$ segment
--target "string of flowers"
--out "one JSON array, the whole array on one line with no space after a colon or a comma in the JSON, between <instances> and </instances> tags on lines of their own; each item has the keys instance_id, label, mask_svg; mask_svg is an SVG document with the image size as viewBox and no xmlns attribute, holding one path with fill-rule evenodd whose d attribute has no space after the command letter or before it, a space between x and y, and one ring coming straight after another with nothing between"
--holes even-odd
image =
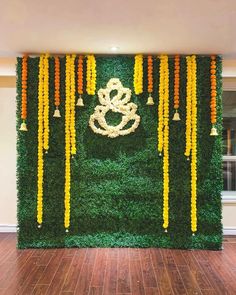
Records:
<instances>
[{"instance_id":1,"label":"string of flowers","mask_svg":"<svg viewBox=\"0 0 236 295\"><path fill-rule=\"evenodd\" d=\"M70 91L71 91L70 96L70 104L71 108L70 121L70 126L71 144L71 154L74 155L76 154L76 140L75 121L75 61L76 55L72 55L70 59L71 62L70 67L70 76L71 80Z\"/></svg>"},{"instance_id":2,"label":"string of flowers","mask_svg":"<svg viewBox=\"0 0 236 295\"><path fill-rule=\"evenodd\" d=\"M146 104L149 105L154 105L153 96L152 98L153 86L153 58L150 54L147 59L148 63L148 91L149 95L148 100Z\"/></svg>"},{"instance_id":3,"label":"string of flowers","mask_svg":"<svg viewBox=\"0 0 236 295\"><path fill-rule=\"evenodd\" d=\"M164 109L164 121L163 140L164 138L163 147L163 227L166 233L169 225L169 73L168 60L168 56L165 55L163 58L164 60L164 95L163 99Z\"/></svg>"},{"instance_id":4,"label":"string of flowers","mask_svg":"<svg viewBox=\"0 0 236 295\"><path fill-rule=\"evenodd\" d=\"M185 155L189 161L189 159L191 148L191 140L192 122L191 118L192 116L191 112L192 110L192 105L191 107L192 101L192 66L191 57L189 56L186 57L187 67L187 76L186 95L186 138Z\"/></svg>"},{"instance_id":5,"label":"string of flowers","mask_svg":"<svg viewBox=\"0 0 236 295\"><path fill-rule=\"evenodd\" d=\"M44 100L44 55L42 55L41 54L39 63L38 88L38 163L37 174L38 178L37 185L37 219L38 227L41 228L43 219L43 176L44 172L43 145L43 122Z\"/></svg>"},{"instance_id":6,"label":"string of flowers","mask_svg":"<svg viewBox=\"0 0 236 295\"><path fill-rule=\"evenodd\" d=\"M216 81L216 58L215 56L211 56L211 64L210 68L211 80L211 99L210 103L211 117L211 122L212 126L210 134L212 136L217 136L218 134L217 130L215 126L217 119L216 99L217 94Z\"/></svg>"},{"instance_id":7,"label":"string of flowers","mask_svg":"<svg viewBox=\"0 0 236 295\"><path fill-rule=\"evenodd\" d=\"M95 95L96 87L96 60L94 56L95 55L88 55L87 58L87 92L90 95Z\"/></svg>"},{"instance_id":8,"label":"string of flowers","mask_svg":"<svg viewBox=\"0 0 236 295\"><path fill-rule=\"evenodd\" d=\"M77 80L77 89L79 96L78 101L77 99L77 104L75 105L80 106L84 106L82 95L83 95L83 56L81 55L79 55L78 59L78 63Z\"/></svg>"},{"instance_id":9,"label":"string of flowers","mask_svg":"<svg viewBox=\"0 0 236 295\"><path fill-rule=\"evenodd\" d=\"M136 95L138 95L142 93L143 91L143 55L140 54L135 56L134 73L134 90Z\"/></svg>"},{"instance_id":10,"label":"string of flowers","mask_svg":"<svg viewBox=\"0 0 236 295\"><path fill-rule=\"evenodd\" d=\"M178 111L179 107L179 92L180 74L180 59L179 55L175 55L174 62L174 105L175 113L173 117L174 122L175 121L179 121L180 120L180 116Z\"/></svg>"},{"instance_id":11,"label":"string of flowers","mask_svg":"<svg viewBox=\"0 0 236 295\"><path fill-rule=\"evenodd\" d=\"M22 122L20 127L20 131L28 131L26 122L27 116L27 86L28 64L28 56L24 55L22 59L22 90L21 109L21 116Z\"/></svg>"},{"instance_id":12,"label":"string of flowers","mask_svg":"<svg viewBox=\"0 0 236 295\"><path fill-rule=\"evenodd\" d=\"M71 171L71 166L70 162L71 156L71 135L70 131L71 115L71 59L70 55L66 55L66 64L65 91L66 96L65 103L65 190L64 203L65 207L64 218L64 225L67 233L69 231L70 221L70 193Z\"/></svg>"},{"instance_id":13,"label":"string of flowers","mask_svg":"<svg viewBox=\"0 0 236 295\"><path fill-rule=\"evenodd\" d=\"M55 69L55 77L54 81L55 85L55 100L54 102L56 109L55 109L53 117L57 117L57 118L61 117L59 108L60 104L60 62L59 57L55 57L54 59Z\"/></svg>"},{"instance_id":14,"label":"string of flowers","mask_svg":"<svg viewBox=\"0 0 236 295\"><path fill-rule=\"evenodd\" d=\"M196 71L197 67L196 62L196 57L194 54L191 58L192 62L192 138L191 165L191 229L194 236L197 229L197 95L196 91L197 79Z\"/></svg>"},{"instance_id":15,"label":"string of flowers","mask_svg":"<svg viewBox=\"0 0 236 295\"><path fill-rule=\"evenodd\" d=\"M46 152L47 154L49 147L49 55L47 54L45 54L44 59L44 108L43 112L44 124L44 149Z\"/></svg>"},{"instance_id":16,"label":"string of flowers","mask_svg":"<svg viewBox=\"0 0 236 295\"><path fill-rule=\"evenodd\" d=\"M162 54L160 57L159 76L159 95L158 114L158 137L158 151L160 156L162 155L163 145L163 123L164 107L163 109L164 103L164 81L165 83L164 76L164 57Z\"/></svg>"}]
</instances>

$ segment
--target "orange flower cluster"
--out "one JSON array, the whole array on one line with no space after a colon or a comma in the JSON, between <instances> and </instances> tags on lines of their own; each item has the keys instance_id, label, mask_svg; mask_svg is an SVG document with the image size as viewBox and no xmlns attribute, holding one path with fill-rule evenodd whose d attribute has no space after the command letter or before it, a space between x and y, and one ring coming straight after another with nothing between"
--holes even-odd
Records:
<instances>
[{"instance_id":1,"label":"orange flower cluster","mask_svg":"<svg viewBox=\"0 0 236 295\"><path fill-rule=\"evenodd\" d=\"M174 108L177 110L179 107L179 89L180 73L180 59L179 55L175 55L174 64Z\"/></svg>"},{"instance_id":2,"label":"orange flower cluster","mask_svg":"<svg viewBox=\"0 0 236 295\"><path fill-rule=\"evenodd\" d=\"M149 55L147 60L148 62L148 92L150 95L153 91L153 57L150 55Z\"/></svg>"},{"instance_id":3,"label":"orange flower cluster","mask_svg":"<svg viewBox=\"0 0 236 295\"><path fill-rule=\"evenodd\" d=\"M57 108L60 104L60 62L59 57L56 57L54 58L55 62L55 81L54 79L55 85L55 105Z\"/></svg>"},{"instance_id":4,"label":"orange flower cluster","mask_svg":"<svg viewBox=\"0 0 236 295\"><path fill-rule=\"evenodd\" d=\"M83 56L81 55L79 55L78 62L78 74L77 72L78 80L77 84L78 90L78 94L81 95L83 94Z\"/></svg>"},{"instance_id":5,"label":"orange flower cluster","mask_svg":"<svg viewBox=\"0 0 236 295\"><path fill-rule=\"evenodd\" d=\"M211 65L210 69L211 77L211 100L210 104L211 114L211 123L214 124L216 123L216 113L217 115L216 106L216 97L217 93L216 88L216 60L215 56L211 56Z\"/></svg>"},{"instance_id":6,"label":"orange flower cluster","mask_svg":"<svg viewBox=\"0 0 236 295\"><path fill-rule=\"evenodd\" d=\"M21 116L22 120L26 120L27 116L27 61L28 57L25 55L22 60L22 94L21 111Z\"/></svg>"}]
</instances>

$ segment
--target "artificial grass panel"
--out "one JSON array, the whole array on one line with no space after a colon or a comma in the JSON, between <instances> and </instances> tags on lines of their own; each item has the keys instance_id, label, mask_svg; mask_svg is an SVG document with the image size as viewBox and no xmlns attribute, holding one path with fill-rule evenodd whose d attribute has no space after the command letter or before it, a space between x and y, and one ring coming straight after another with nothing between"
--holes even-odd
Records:
<instances>
[{"instance_id":1,"label":"artificial grass panel","mask_svg":"<svg viewBox=\"0 0 236 295\"><path fill-rule=\"evenodd\" d=\"M198 232L194 238L191 234L190 205L190 163L184 155L185 143L185 125L186 67L185 58L181 56L180 95L180 111L181 121L175 122L171 120L174 114L173 101L173 84L174 60L169 58L170 80L170 204L170 220L168 233L164 233L162 226L163 185L162 176L162 160L157 151L157 114L159 71L159 60L154 60L154 94L155 106L147 106L147 61L144 62L144 94L135 96L133 89L133 78L134 56L97 56L97 90L105 87L110 78L119 78L124 86L132 89L132 101L138 105L138 113L141 117L140 125L133 134L118 137L113 139L93 133L88 125L89 117L94 111L94 107L99 103L97 95L93 96L83 95L85 107L76 109L76 136L77 154L71 162L71 225L69 234L64 231L64 166L65 159L64 150L65 146L64 131L65 85L65 58L60 58L61 70L61 118L53 118L54 106L54 60L50 57L50 83L49 87L50 107L50 146L49 153L45 155L44 182L44 198L43 225L41 229L37 229L37 123L38 58L28 58L28 132L18 132L17 151L18 155L17 168L18 196L18 248L37 247L159 247L184 248L220 249L222 241L221 208L222 174L221 170L222 136L210 137L210 57L197 56L198 132ZM221 59L217 56L217 103L218 129L221 135L222 108L221 97ZM18 57L17 70L17 131L20 127L21 81L21 73L22 59ZM117 124L121 116L109 112L106 118L109 123Z\"/></svg>"}]
</instances>

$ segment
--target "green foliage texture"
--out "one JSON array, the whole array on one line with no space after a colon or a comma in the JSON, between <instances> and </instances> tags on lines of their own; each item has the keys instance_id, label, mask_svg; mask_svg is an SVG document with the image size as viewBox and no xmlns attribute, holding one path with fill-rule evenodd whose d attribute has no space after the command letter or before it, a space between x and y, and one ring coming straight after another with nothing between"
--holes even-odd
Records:
<instances>
[{"instance_id":1,"label":"green foliage texture","mask_svg":"<svg viewBox=\"0 0 236 295\"><path fill-rule=\"evenodd\" d=\"M99 101L97 95L93 96L83 95L85 107L81 108L76 107L76 136L77 154L71 162L71 224L69 233L65 233L64 224L64 181L65 155L64 122L65 100L65 57L60 58L61 72L61 118L53 118L54 109L54 60L51 56L49 62L50 79L49 91L50 103L50 144L49 153L45 155L44 181L43 224L41 229L37 229L37 150L38 72L39 58L28 58L28 132L19 131L20 123L22 58L17 59L17 122L18 138L17 143L18 229L18 248L81 247L158 247L200 249L221 249L222 239L221 209L222 171L222 138L209 136L211 127L210 120L210 56L197 56L198 137L198 172L197 201L198 231L194 238L191 233L190 206L190 163L184 155L185 143L186 93L186 64L185 57L181 57L180 90L180 111L181 121L171 121L174 113L173 98L174 59L169 57L170 83L169 87L170 95L170 193L169 198L170 216L168 233L164 233L162 211L163 201L162 160L157 151L157 107L159 99L158 89L159 85L159 59L154 60L154 106L147 106L147 59L144 60L144 93L138 96L134 95L133 82L134 56L97 56L97 90L105 87L110 78L119 78L124 86L132 90L131 101L138 105L138 113L141 117L140 125L133 134L112 139L93 133L88 124L89 118ZM222 107L221 96L222 88L221 73L222 67L221 58L217 56L217 127L221 135L222 127ZM115 125L121 120L119 114L108 113L106 118L109 123Z\"/></svg>"}]
</instances>

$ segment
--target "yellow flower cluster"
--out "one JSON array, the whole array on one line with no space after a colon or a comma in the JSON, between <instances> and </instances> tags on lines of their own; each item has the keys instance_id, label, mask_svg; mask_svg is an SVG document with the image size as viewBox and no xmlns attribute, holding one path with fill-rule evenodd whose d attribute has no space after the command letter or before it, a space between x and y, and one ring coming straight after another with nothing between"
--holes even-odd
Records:
<instances>
[{"instance_id":1,"label":"yellow flower cluster","mask_svg":"<svg viewBox=\"0 0 236 295\"><path fill-rule=\"evenodd\" d=\"M138 95L142 93L143 91L143 55L140 54L135 56L134 73L134 82L133 80L134 86L134 90L136 95Z\"/></svg>"},{"instance_id":2,"label":"yellow flower cluster","mask_svg":"<svg viewBox=\"0 0 236 295\"><path fill-rule=\"evenodd\" d=\"M94 55L88 55L87 58L87 85L86 89L88 94L91 95L95 95L96 87L96 60Z\"/></svg>"},{"instance_id":3,"label":"yellow flower cluster","mask_svg":"<svg viewBox=\"0 0 236 295\"><path fill-rule=\"evenodd\" d=\"M44 108L43 112L44 120L44 148L46 151L47 152L49 148L49 59L49 55L47 54L45 54L44 59Z\"/></svg>"},{"instance_id":4,"label":"yellow flower cluster","mask_svg":"<svg viewBox=\"0 0 236 295\"><path fill-rule=\"evenodd\" d=\"M40 55L39 68L39 72L38 81L39 79L38 88L38 170L37 174L38 178L37 187L37 219L38 225L40 228L42 223L43 217L43 176L44 172L43 167L44 169L43 148L43 125L44 117L43 119L44 107L44 55Z\"/></svg>"},{"instance_id":5,"label":"yellow flower cluster","mask_svg":"<svg viewBox=\"0 0 236 295\"><path fill-rule=\"evenodd\" d=\"M168 60L168 56L164 55L160 55L160 75L159 94L158 117L158 151L161 153L163 149L163 227L166 232L169 225L169 73Z\"/></svg>"},{"instance_id":6,"label":"yellow flower cluster","mask_svg":"<svg viewBox=\"0 0 236 295\"><path fill-rule=\"evenodd\" d=\"M187 65L187 97L186 112L187 116L186 121L186 146L185 154L188 158L191 152L191 229L194 235L197 230L197 91L196 87L197 83L196 72L197 71L196 56L195 55L186 57Z\"/></svg>"},{"instance_id":7,"label":"yellow flower cluster","mask_svg":"<svg viewBox=\"0 0 236 295\"><path fill-rule=\"evenodd\" d=\"M75 61L76 55L72 55L70 61L71 59L70 69L70 73L71 83L70 87L71 95L70 93L71 105L71 112L70 125L71 143L71 154L74 155L76 154L76 140L75 121Z\"/></svg>"}]
</instances>

